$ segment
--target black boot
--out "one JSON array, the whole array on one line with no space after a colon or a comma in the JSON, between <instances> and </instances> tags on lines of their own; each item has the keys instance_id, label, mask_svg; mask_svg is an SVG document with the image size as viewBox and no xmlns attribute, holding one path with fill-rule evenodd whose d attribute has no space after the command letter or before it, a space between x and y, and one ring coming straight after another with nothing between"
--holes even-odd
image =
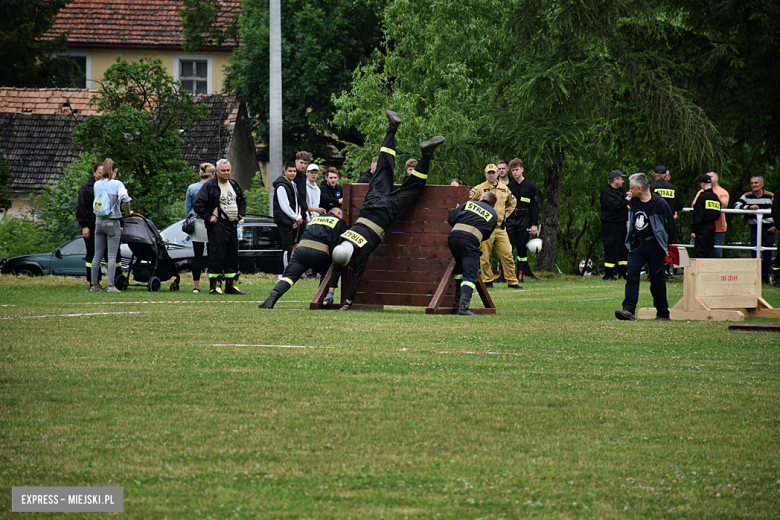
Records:
<instances>
[{"instance_id":1,"label":"black boot","mask_svg":"<svg viewBox=\"0 0 780 520\"><path fill-rule=\"evenodd\" d=\"M462 294L460 298L457 313L457 315L475 316L475 314L469 310L470 302L472 294Z\"/></svg>"},{"instance_id":2,"label":"black boot","mask_svg":"<svg viewBox=\"0 0 780 520\"><path fill-rule=\"evenodd\" d=\"M445 138L442 136L436 136L424 142L420 143L420 147L422 151L422 156L429 159L433 159L433 153L436 147L437 147L445 141Z\"/></svg>"},{"instance_id":3,"label":"black boot","mask_svg":"<svg viewBox=\"0 0 780 520\"><path fill-rule=\"evenodd\" d=\"M611 267L605 267L605 274L602 280L608 281L612 281L616 280L615 275L614 277L613 268Z\"/></svg>"},{"instance_id":4,"label":"black boot","mask_svg":"<svg viewBox=\"0 0 780 520\"><path fill-rule=\"evenodd\" d=\"M461 280L455 280L456 289L455 296L455 300L453 305L453 309L457 310L459 307L459 303L461 295Z\"/></svg>"},{"instance_id":5,"label":"black boot","mask_svg":"<svg viewBox=\"0 0 780 520\"><path fill-rule=\"evenodd\" d=\"M267 299L263 303L258 306L258 308L265 309L273 309L275 304L278 300L280 298L281 294L274 290L272 290Z\"/></svg>"},{"instance_id":6,"label":"black boot","mask_svg":"<svg viewBox=\"0 0 780 520\"><path fill-rule=\"evenodd\" d=\"M244 295L247 294L234 286L235 278L228 278L226 281L225 294L240 295Z\"/></svg>"},{"instance_id":7,"label":"black boot","mask_svg":"<svg viewBox=\"0 0 780 520\"><path fill-rule=\"evenodd\" d=\"M209 294L212 295L219 295L223 294L222 290L218 285L218 280L215 276L215 278L209 278Z\"/></svg>"},{"instance_id":8,"label":"black boot","mask_svg":"<svg viewBox=\"0 0 780 520\"><path fill-rule=\"evenodd\" d=\"M397 130L402 121L396 112L388 110L386 113L388 120L389 124L387 132L389 134L394 134Z\"/></svg>"}]
</instances>

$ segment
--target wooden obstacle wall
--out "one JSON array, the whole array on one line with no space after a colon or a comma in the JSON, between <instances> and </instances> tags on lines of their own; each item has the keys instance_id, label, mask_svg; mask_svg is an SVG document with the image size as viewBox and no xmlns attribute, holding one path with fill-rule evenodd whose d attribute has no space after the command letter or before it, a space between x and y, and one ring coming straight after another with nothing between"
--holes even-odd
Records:
<instances>
[{"instance_id":1,"label":"wooden obstacle wall","mask_svg":"<svg viewBox=\"0 0 780 520\"><path fill-rule=\"evenodd\" d=\"M447 238L451 228L447 222L448 213L457 206L469 200L469 189L465 187L427 185L416 202L407 209L390 228L381 244L370 257L352 307L367 309L381 309L386 305L419 306L428 307L427 313L438 314L451 313L454 302L455 286L453 278L454 261L447 243ZM345 184L343 195L344 218L350 227L357 221L368 189L368 184ZM476 291L482 298L485 309L474 308L478 298L472 298L472 311L476 313L495 313L495 308L481 280ZM353 263L342 270L341 295L345 293L351 280ZM319 310L325 289L324 284L312 300L310 308Z\"/></svg>"}]
</instances>

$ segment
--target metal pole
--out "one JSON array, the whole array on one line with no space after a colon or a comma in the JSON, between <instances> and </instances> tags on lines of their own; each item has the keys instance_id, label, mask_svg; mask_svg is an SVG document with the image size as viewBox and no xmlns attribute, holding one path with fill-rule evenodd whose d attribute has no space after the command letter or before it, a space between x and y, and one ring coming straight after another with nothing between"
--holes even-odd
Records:
<instances>
[{"instance_id":1,"label":"metal pole","mask_svg":"<svg viewBox=\"0 0 780 520\"><path fill-rule=\"evenodd\" d=\"M269 185L269 215L273 215L273 200L274 196L273 183L281 174L283 166L282 137L282 74L281 51L281 19L280 0L270 0L270 71L269 100L270 104L269 111Z\"/></svg>"}]
</instances>

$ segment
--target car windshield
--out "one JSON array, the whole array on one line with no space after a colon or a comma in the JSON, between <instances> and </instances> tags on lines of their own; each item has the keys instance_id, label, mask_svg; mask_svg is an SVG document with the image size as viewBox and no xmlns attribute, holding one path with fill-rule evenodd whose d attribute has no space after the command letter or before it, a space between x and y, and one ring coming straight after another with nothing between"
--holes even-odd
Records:
<instances>
[{"instance_id":1,"label":"car windshield","mask_svg":"<svg viewBox=\"0 0 780 520\"><path fill-rule=\"evenodd\" d=\"M192 247L192 243L189 239L186 243L184 240L188 235L182 231L181 227L184 220L180 220L164 229L161 233L162 238L166 243L186 247Z\"/></svg>"}]
</instances>

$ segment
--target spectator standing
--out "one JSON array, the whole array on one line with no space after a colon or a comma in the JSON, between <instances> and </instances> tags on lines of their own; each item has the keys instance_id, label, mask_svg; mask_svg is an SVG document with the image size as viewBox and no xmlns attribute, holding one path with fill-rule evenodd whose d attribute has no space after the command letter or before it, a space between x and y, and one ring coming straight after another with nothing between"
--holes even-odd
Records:
<instances>
[{"instance_id":1,"label":"spectator standing","mask_svg":"<svg viewBox=\"0 0 780 520\"><path fill-rule=\"evenodd\" d=\"M203 185L214 177L215 167L212 163L202 163L199 169L200 181L189 185L186 193L185 204L185 219L193 215L197 217L194 224L194 230L191 236L193 251L192 273L194 284L193 293L200 293L199 283L203 264L203 256L205 245L208 241L208 234L206 228L205 221L196 215L193 205L196 197Z\"/></svg>"},{"instance_id":2,"label":"spectator standing","mask_svg":"<svg viewBox=\"0 0 780 520\"><path fill-rule=\"evenodd\" d=\"M497 162L498 176L498 182L505 185L505 186L509 184L512 178L509 176L510 168L509 163L505 160L502 159Z\"/></svg>"},{"instance_id":3,"label":"spectator standing","mask_svg":"<svg viewBox=\"0 0 780 520\"><path fill-rule=\"evenodd\" d=\"M302 208L301 214L306 216L307 200L306 177L307 168L311 160L311 155L305 151L300 151L296 153L295 165L296 167L296 176L295 181L299 200L299 207ZM307 225L307 219L304 217L302 224L297 227L295 239L296 245L300 240Z\"/></svg>"},{"instance_id":4,"label":"spectator standing","mask_svg":"<svg viewBox=\"0 0 780 520\"><path fill-rule=\"evenodd\" d=\"M519 283L526 277L535 279L536 277L531 270L528 260L527 244L531 235L538 235L539 212L538 193L535 184L524 177L524 169L522 160L515 158L508 164L513 177L509 182L508 187L512 193L517 203L515 210L508 218L507 231L510 242L517 252L517 259L516 272Z\"/></svg>"},{"instance_id":5,"label":"spectator standing","mask_svg":"<svg viewBox=\"0 0 780 520\"><path fill-rule=\"evenodd\" d=\"M316 182L319 174L319 167L315 164L309 164L307 169L306 193L308 212L307 210L308 221L325 212L325 210L319 206L321 206L321 191Z\"/></svg>"},{"instance_id":6,"label":"spectator standing","mask_svg":"<svg viewBox=\"0 0 780 520\"><path fill-rule=\"evenodd\" d=\"M492 192L497 196L497 201L494 207L498 218L497 226L489 237L481 243L480 247L482 252L480 262L483 280L487 288L492 288L494 279L493 272L490 265L490 255L494 246L502 266L502 271L510 289L521 289L514 271L514 262L512 258L512 247L506 229L506 219L512 214L515 209L517 201L508 187L498 181L498 169L496 165L490 163L485 169L486 181L476 186L470 190L470 200L479 201L484 193Z\"/></svg>"},{"instance_id":7,"label":"spectator standing","mask_svg":"<svg viewBox=\"0 0 780 520\"><path fill-rule=\"evenodd\" d=\"M356 183L369 183L372 177L376 170L379 157L373 157L371 164L369 169L362 172L361 173Z\"/></svg>"},{"instance_id":8,"label":"spectator standing","mask_svg":"<svg viewBox=\"0 0 780 520\"><path fill-rule=\"evenodd\" d=\"M296 242L297 229L303 222L303 216L295 180L297 171L295 163L287 162L282 176L276 179L273 184L274 193L273 206L273 217L280 235L283 250L282 261L282 272L287 268Z\"/></svg>"},{"instance_id":9,"label":"spectator standing","mask_svg":"<svg viewBox=\"0 0 780 520\"><path fill-rule=\"evenodd\" d=\"M86 248L85 262L86 268L86 279L91 287L92 273L92 261L95 251L95 226L96 218L93 210L94 192L94 184L103 178L103 163L95 163L92 168L92 173L93 177L83 185L79 189L76 215L78 223L82 228L82 234ZM121 263L118 262L119 269L115 276L121 275ZM107 256L105 261L108 263Z\"/></svg>"},{"instance_id":10,"label":"spectator standing","mask_svg":"<svg viewBox=\"0 0 780 520\"><path fill-rule=\"evenodd\" d=\"M709 171L705 173L710 177L713 191L719 198L721 210L726 209L728 206L730 197L728 191L719 186L719 177L717 173L713 171ZM727 229L726 213L721 211L720 218L715 224L715 233L714 242L715 246L724 244L725 233ZM715 247L713 254L713 258L722 258L723 250ZM695 205L698 197L704 190L700 190L694 198L692 205Z\"/></svg>"},{"instance_id":11,"label":"spectator standing","mask_svg":"<svg viewBox=\"0 0 780 520\"><path fill-rule=\"evenodd\" d=\"M682 211L684 204L682 196L675 186L669 182L671 178L671 173L664 165L658 165L654 170L654 182L650 184L650 188L651 192L656 193L664 198L671 210L676 221L678 217L678 211ZM676 230L676 224L673 230L673 235L669 237L669 244L677 243ZM668 278L673 280L672 272L673 268L670 263L667 267Z\"/></svg>"},{"instance_id":12,"label":"spectator standing","mask_svg":"<svg viewBox=\"0 0 780 520\"><path fill-rule=\"evenodd\" d=\"M780 240L778 240L777 250L773 266L774 274L774 287L780 287ZM771 208L771 215L775 223L780 222L780 197L773 197L773 200Z\"/></svg>"},{"instance_id":13,"label":"spectator standing","mask_svg":"<svg viewBox=\"0 0 780 520\"><path fill-rule=\"evenodd\" d=\"M342 186L338 184L339 175L335 167L327 167L325 177L320 185L321 196L320 201L320 205L326 212L335 207L342 208L343 192Z\"/></svg>"},{"instance_id":14,"label":"spectator standing","mask_svg":"<svg viewBox=\"0 0 780 520\"><path fill-rule=\"evenodd\" d=\"M695 239L694 248L694 258L714 258L714 246L715 222L720 218L721 212L720 199L712 190L711 178L706 174L701 176L699 180L702 191L693 205L693 223L691 237Z\"/></svg>"},{"instance_id":15,"label":"spectator standing","mask_svg":"<svg viewBox=\"0 0 780 520\"><path fill-rule=\"evenodd\" d=\"M644 173L636 173L629 178L632 197L629 202L629 223L624 244L629 251L628 255L625 294L621 310L615 312L616 319L634 321L635 311L638 301L641 269L647 263L653 301L656 312L656 320L666 321L670 319L666 290L666 277L664 272L665 258L668 254L668 237L674 224L674 216L664 198L650 191L648 181Z\"/></svg>"},{"instance_id":16,"label":"spectator standing","mask_svg":"<svg viewBox=\"0 0 780 520\"><path fill-rule=\"evenodd\" d=\"M238 253L238 225L243 222L246 211L246 199L241 188L235 180L231 179L231 164L225 159L220 159L216 166L216 176L203 184L194 200L193 207L196 214L205 221L209 246L209 256L208 272L210 285L209 294L224 294L217 284L219 277L224 275L226 283L224 293L241 295L246 294L236 287L239 266Z\"/></svg>"},{"instance_id":17,"label":"spectator standing","mask_svg":"<svg viewBox=\"0 0 780 520\"><path fill-rule=\"evenodd\" d=\"M102 178L94 183L94 203L98 203L98 199L104 191L108 196L108 200L100 200L101 205L109 204L110 214L104 217L96 216L95 227L95 251L91 261L92 277L91 291L103 291L99 284L100 260L107 252L108 264L108 292L121 292L114 284L117 266L117 255L120 244L122 222L121 204L125 204L128 216L132 214L129 204L132 200L122 182L115 179L119 170L111 159L107 158L103 163Z\"/></svg>"},{"instance_id":18,"label":"spectator standing","mask_svg":"<svg viewBox=\"0 0 780 520\"><path fill-rule=\"evenodd\" d=\"M750 178L751 191L743 194L735 204L735 209L750 209L754 210L771 209L773 201L773 193L763 190L764 181L762 176L755 176ZM757 247L757 219L761 219L762 225L762 232L761 237L762 247L771 247L774 243L776 229L772 215L767 215L756 214L747 216L751 234L751 243L752 247ZM758 256L758 252L754 252L753 258L762 258L762 266L761 271L763 283L767 284L771 283L770 275L771 265L771 251L763 251L761 256Z\"/></svg>"},{"instance_id":19,"label":"spectator standing","mask_svg":"<svg viewBox=\"0 0 780 520\"><path fill-rule=\"evenodd\" d=\"M628 203L632 197L631 192L625 194L622 189L626 175L619 170L612 170L609 175L609 183L602 191L600 198L601 211L600 215L602 238L604 246L604 259L605 273L603 280L613 281L617 279L616 274L625 278L628 252L625 246L626 230L626 225L628 218Z\"/></svg>"}]
</instances>

